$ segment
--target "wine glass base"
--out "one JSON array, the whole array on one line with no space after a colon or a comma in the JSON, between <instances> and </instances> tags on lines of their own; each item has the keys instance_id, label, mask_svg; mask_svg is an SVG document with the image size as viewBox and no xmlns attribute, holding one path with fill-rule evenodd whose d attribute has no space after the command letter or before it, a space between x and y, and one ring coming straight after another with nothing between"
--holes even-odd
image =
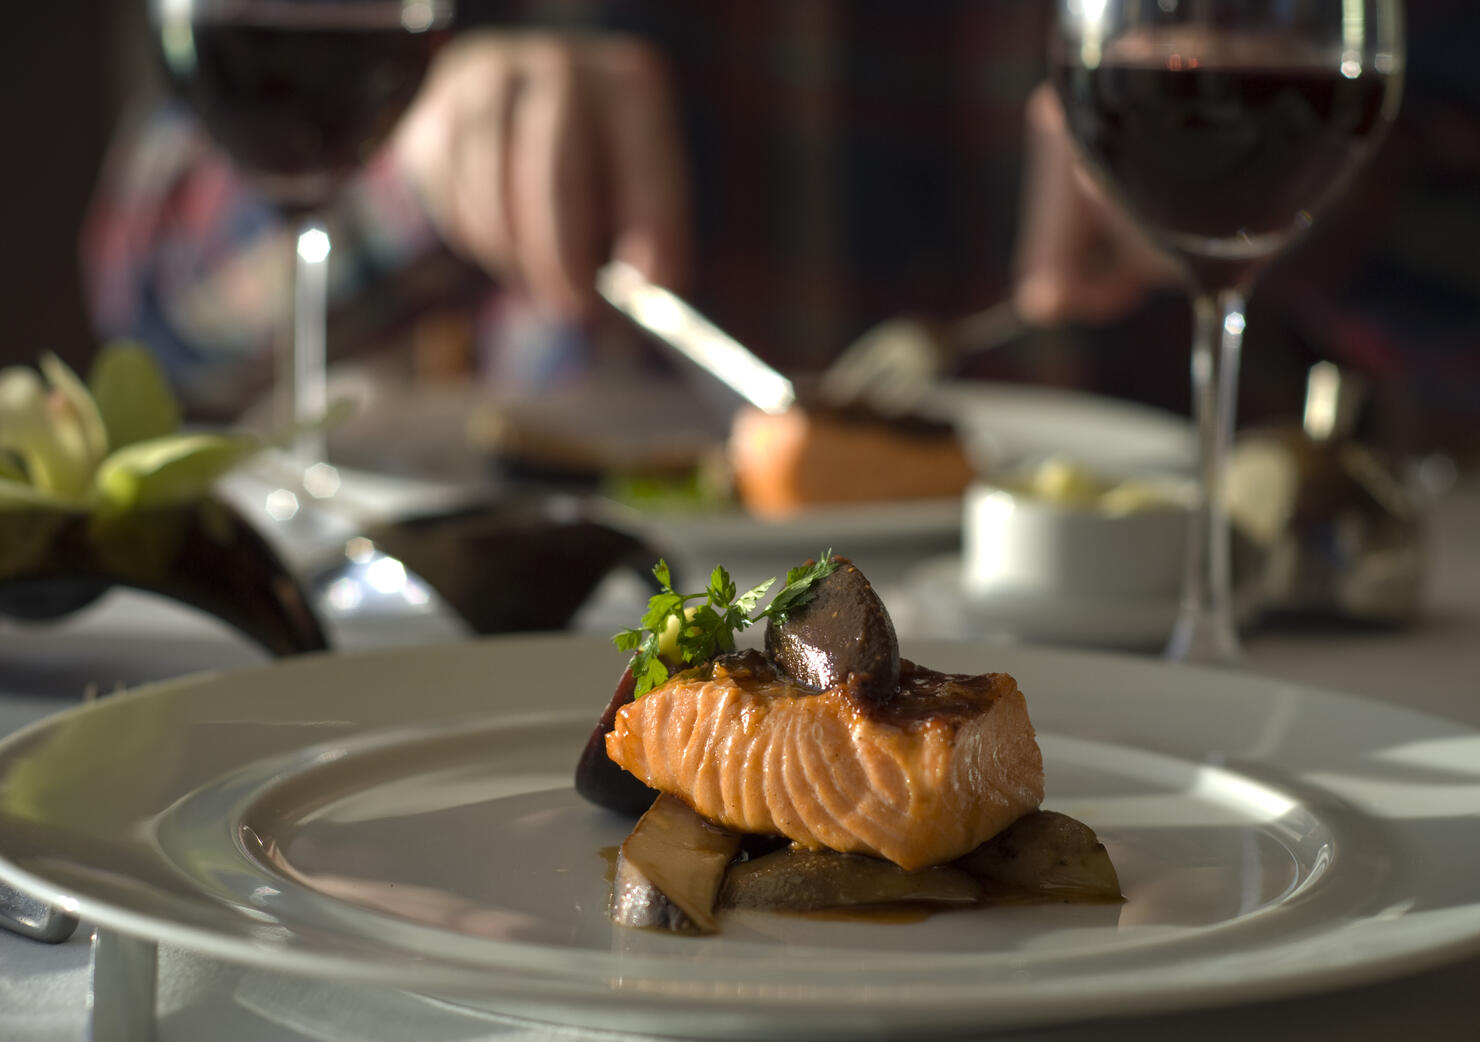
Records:
<instances>
[{"instance_id":1,"label":"wine glass base","mask_svg":"<svg viewBox=\"0 0 1480 1042\"><path fill-rule=\"evenodd\" d=\"M1238 665L1244 660L1242 645L1232 619L1226 615L1211 614L1184 610L1175 624L1163 654L1170 661L1201 665Z\"/></svg>"}]
</instances>

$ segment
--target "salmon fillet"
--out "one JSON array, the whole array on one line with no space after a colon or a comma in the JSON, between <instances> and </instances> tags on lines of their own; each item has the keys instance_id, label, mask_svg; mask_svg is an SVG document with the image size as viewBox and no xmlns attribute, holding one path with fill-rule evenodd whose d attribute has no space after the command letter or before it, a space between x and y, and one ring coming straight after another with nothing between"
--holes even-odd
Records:
<instances>
[{"instance_id":1,"label":"salmon fillet","mask_svg":"<svg viewBox=\"0 0 1480 1042\"><path fill-rule=\"evenodd\" d=\"M868 702L845 685L817 692L789 683L761 654L742 652L679 675L622 708L605 740L608 757L651 787L677 796L710 821L738 832L782 835L806 847L879 856L910 870L948 861L969 852L1042 802L1043 764L1023 697L1011 675L947 675L902 660L900 691L882 705Z\"/></svg>"},{"instance_id":2,"label":"salmon fillet","mask_svg":"<svg viewBox=\"0 0 1480 1042\"><path fill-rule=\"evenodd\" d=\"M729 453L737 494L744 505L758 516L783 517L817 505L960 496L974 474L958 437L951 430L922 430L905 423L857 422L797 407L777 416L747 406L736 413L729 441Z\"/></svg>"}]
</instances>

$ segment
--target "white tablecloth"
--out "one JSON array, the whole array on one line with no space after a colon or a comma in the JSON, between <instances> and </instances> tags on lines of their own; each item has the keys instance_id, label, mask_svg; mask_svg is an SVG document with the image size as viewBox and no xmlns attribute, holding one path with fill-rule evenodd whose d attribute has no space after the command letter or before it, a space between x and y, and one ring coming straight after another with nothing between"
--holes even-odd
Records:
<instances>
[{"instance_id":1,"label":"white tablecloth","mask_svg":"<svg viewBox=\"0 0 1480 1042\"><path fill-rule=\"evenodd\" d=\"M1417 626L1399 631L1340 630L1253 633L1248 644L1251 669L1324 687L1363 694L1434 713L1480 728L1480 482L1464 482L1441 504L1434 518L1434 556L1425 617ZM160 955L159 1038L164 1042L303 1042L307 1040L363 1040L367 1042L468 1042L594 1038L596 1033L475 1017L390 991L333 985L217 963L184 951L163 948ZM260 660L260 653L227 630L174 607L133 595L116 594L63 625L31 629L0 623L0 734L78 702L89 685L102 692L196 670L231 668ZM1432 971L1365 987L1289 1000L1126 1020L1032 1033L1041 1042L1091 1038L1101 1042L1185 1039L1475 1039L1480 1032L1472 995L1480 986L1480 958L1469 958ZM52 947L0 934L0 1038L8 1042L79 1042L87 1035L87 924L69 943Z\"/></svg>"}]
</instances>

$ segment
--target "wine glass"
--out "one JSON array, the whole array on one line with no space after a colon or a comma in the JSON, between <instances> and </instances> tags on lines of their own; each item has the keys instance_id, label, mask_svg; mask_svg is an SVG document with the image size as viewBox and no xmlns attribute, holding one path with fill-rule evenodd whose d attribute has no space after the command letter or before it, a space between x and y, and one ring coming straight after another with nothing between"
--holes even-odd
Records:
<instances>
[{"instance_id":1,"label":"wine glass","mask_svg":"<svg viewBox=\"0 0 1480 1042\"><path fill-rule=\"evenodd\" d=\"M304 467L324 458L324 434L312 426L326 411L328 265L332 246L321 212L337 190L387 136L418 89L434 51L450 32L454 0L148 0L150 21L169 82L232 161L296 227L294 301L290 335L281 338L275 379L287 387L292 421L300 426L292 449Z\"/></svg>"},{"instance_id":2,"label":"wine glass","mask_svg":"<svg viewBox=\"0 0 1480 1042\"><path fill-rule=\"evenodd\" d=\"M1059 0L1056 28L1049 45L1052 75L1074 138L1090 167L1150 233L1183 262L1193 296L1195 327L1192 355L1193 413L1198 434L1200 494L1190 538L1182 601L1166 655L1185 662L1232 663L1241 656L1234 615L1224 477L1233 432L1238 369L1247 295L1264 264L1296 238L1343 188L1397 112L1403 71L1402 14L1399 0Z\"/></svg>"}]
</instances>

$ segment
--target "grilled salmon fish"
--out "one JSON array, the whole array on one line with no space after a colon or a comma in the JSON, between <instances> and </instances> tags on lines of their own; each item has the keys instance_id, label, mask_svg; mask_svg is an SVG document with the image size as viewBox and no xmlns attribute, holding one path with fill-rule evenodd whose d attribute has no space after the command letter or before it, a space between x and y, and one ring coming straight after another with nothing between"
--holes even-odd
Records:
<instances>
[{"instance_id":1,"label":"grilled salmon fish","mask_svg":"<svg viewBox=\"0 0 1480 1042\"><path fill-rule=\"evenodd\" d=\"M969 852L1042 802L1043 763L1023 697L1013 678L1003 672L978 675L944 674L901 660L899 689L885 702L863 696L846 682L817 692L783 675L767 657L753 651L729 654L677 676L620 709L605 740L608 757L654 789L678 796L708 820L737 832L782 835L803 846L883 857L908 870L945 862Z\"/></svg>"}]
</instances>

